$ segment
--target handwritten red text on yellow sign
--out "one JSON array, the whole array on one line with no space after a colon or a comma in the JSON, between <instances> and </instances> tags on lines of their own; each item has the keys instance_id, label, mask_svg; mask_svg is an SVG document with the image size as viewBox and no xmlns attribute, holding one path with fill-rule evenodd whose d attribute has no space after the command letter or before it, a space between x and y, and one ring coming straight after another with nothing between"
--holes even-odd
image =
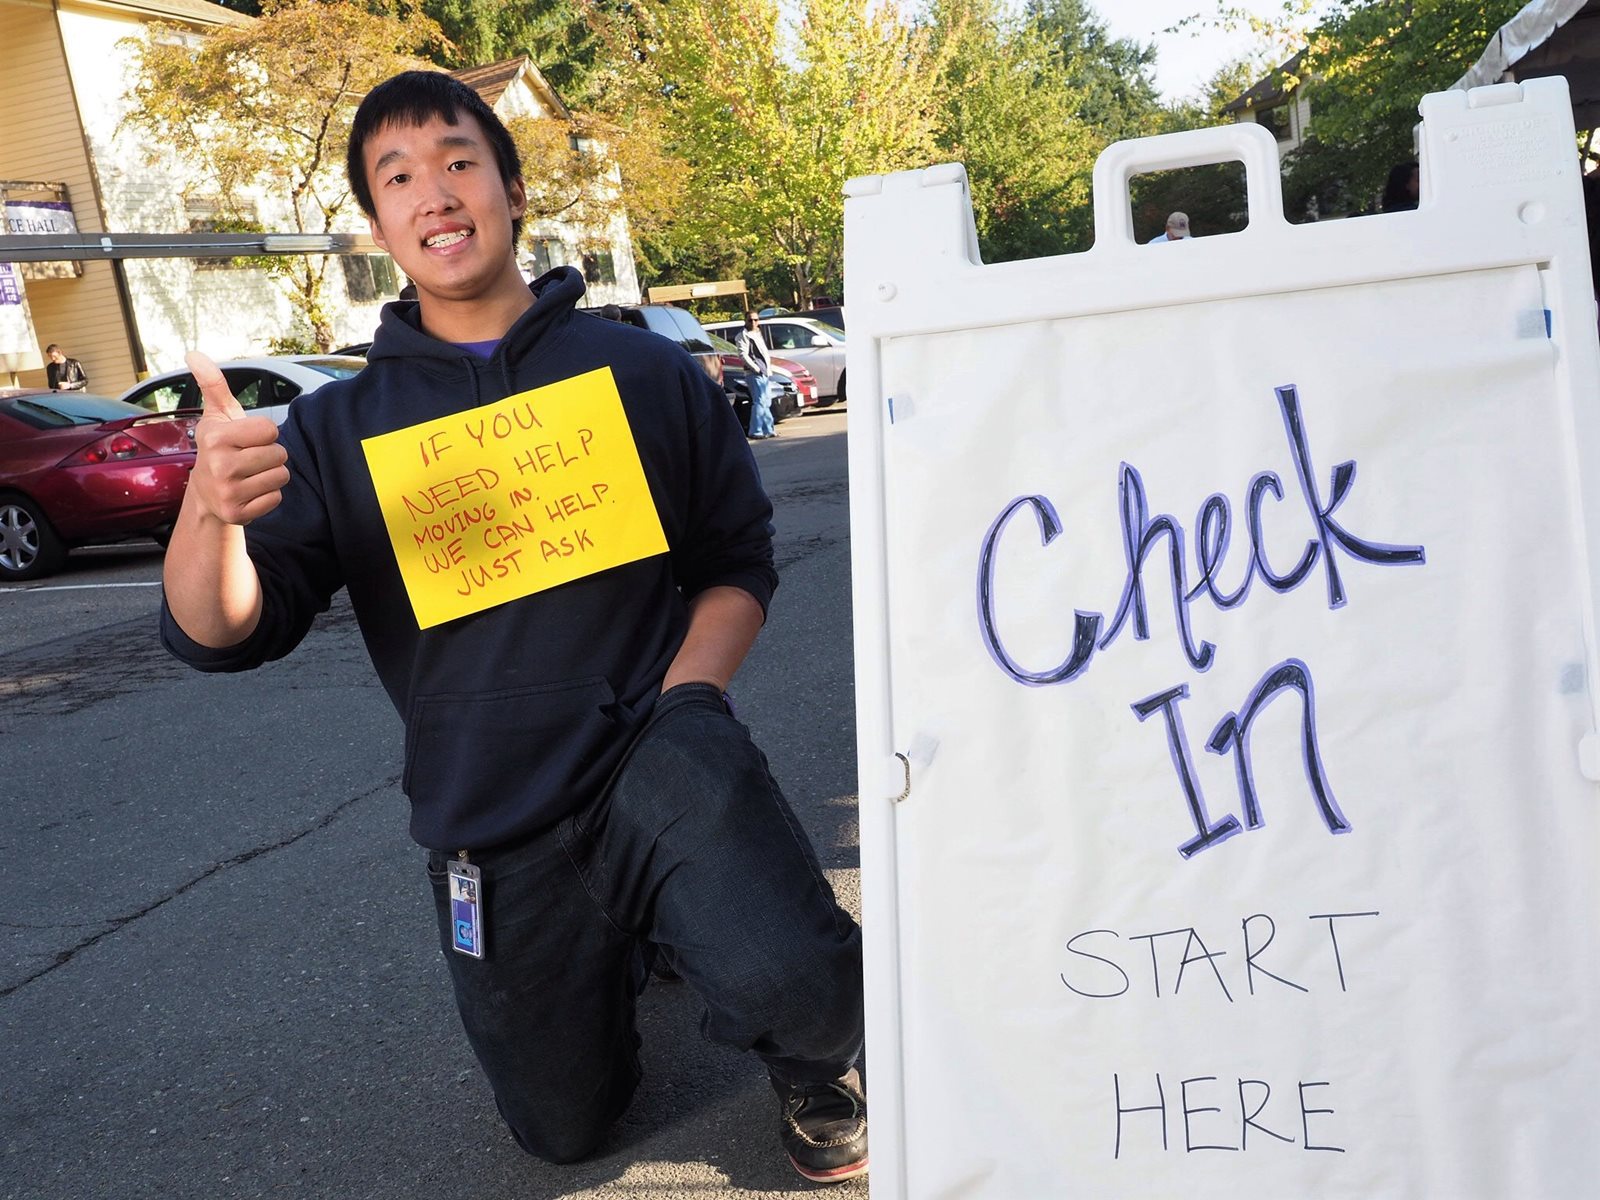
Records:
<instances>
[{"instance_id":1,"label":"handwritten red text on yellow sign","mask_svg":"<svg viewBox=\"0 0 1600 1200\"><path fill-rule=\"evenodd\" d=\"M390 539L420 628L429 627L667 550L666 541L612 374L605 368L472 409L370 438L362 443Z\"/></svg>"}]
</instances>

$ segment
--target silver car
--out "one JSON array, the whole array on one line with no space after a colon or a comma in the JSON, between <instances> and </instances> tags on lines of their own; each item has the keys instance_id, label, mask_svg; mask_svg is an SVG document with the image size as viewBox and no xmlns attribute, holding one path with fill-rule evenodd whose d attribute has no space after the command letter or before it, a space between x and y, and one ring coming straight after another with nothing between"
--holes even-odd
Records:
<instances>
[{"instance_id":1,"label":"silver car","mask_svg":"<svg viewBox=\"0 0 1600 1200\"><path fill-rule=\"evenodd\" d=\"M798 361L816 377L819 407L846 400L845 332L805 315L784 315L761 319L760 327L765 343L774 355ZM743 321L707 323L706 329L732 341L743 327Z\"/></svg>"},{"instance_id":2,"label":"silver car","mask_svg":"<svg viewBox=\"0 0 1600 1200\"><path fill-rule=\"evenodd\" d=\"M366 365L364 358L334 355L293 355L229 360L218 364L236 399L247 412L269 416L280 426L286 418L290 401L333 380L351 378ZM159 374L132 387L118 398L155 413L202 407L197 381L186 368Z\"/></svg>"}]
</instances>

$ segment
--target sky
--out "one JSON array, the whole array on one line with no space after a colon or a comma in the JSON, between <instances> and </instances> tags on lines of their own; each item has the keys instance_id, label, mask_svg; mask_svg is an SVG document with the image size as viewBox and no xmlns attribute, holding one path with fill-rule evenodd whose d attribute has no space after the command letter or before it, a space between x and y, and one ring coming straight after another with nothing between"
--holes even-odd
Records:
<instances>
[{"instance_id":1,"label":"sky","mask_svg":"<svg viewBox=\"0 0 1600 1200\"><path fill-rule=\"evenodd\" d=\"M1188 29L1172 34L1161 32L1185 17L1199 12L1214 13L1219 5L1198 0L1097 0L1096 9L1113 36L1130 38L1143 43L1155 42L1159 51L1154 76L1163 98L1171 102L1186 99L1198 91L1219 67L1253 47L1257 38L1246 28L1233 33L1204 27L1198 34ZM1260 16L1282 16L1283 0L1233 0L1240 7Z\"/></svg>"}]
</instances>

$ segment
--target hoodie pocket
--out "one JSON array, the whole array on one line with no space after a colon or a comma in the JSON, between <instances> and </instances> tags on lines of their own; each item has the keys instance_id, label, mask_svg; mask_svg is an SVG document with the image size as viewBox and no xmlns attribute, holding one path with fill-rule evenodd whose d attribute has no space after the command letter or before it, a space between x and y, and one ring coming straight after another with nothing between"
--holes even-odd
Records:
<instances>
[{"instance_id":1,"label":"hoodie pocket","mask_svg":"<svg viewBox=\"0 0 1600 1200\"><path fill-rule=\"evenodd\" d=\"M402 786L414 805L413 832L424 845L470 847L490 844L558 818L599 786L626 744L615 718L615 695L604 677L486 693L424 695L413 699L407 723L405 767Z\"/></svg>"}]
</instances>

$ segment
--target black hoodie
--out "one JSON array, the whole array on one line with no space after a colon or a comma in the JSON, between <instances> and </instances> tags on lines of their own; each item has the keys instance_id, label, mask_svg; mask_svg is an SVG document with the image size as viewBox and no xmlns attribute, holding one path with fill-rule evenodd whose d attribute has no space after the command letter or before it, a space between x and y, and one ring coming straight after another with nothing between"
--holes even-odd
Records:
<instances>
[{"instance_id":1,"label":"black hoodie","mask_svg":"<svg viewBox=\"0 0 1600 1200\"><path fill-rule=\"evenodd\" d=\"M186 637L163 604L162 641L178 658L203 671L238 671L281 657L294 648L340 586L347 588L375 669L406 725L405 789L412 802L411 835L425 847L447 851L489 847L544 827L590 800L604 784L649 711L687 628L686 600L715 584L741 587L766 607L778 580L772 565L771 509L746 442L724 394L680 347L657 334L574 311L584 289L579 273L566 266L535 280L536 304L518 319L487 361L421 331L416 302L387 304L364 371L295 400L280 433L292 477L279 507L246 527L246 542L265 594L261 624L246 642L226 650L207 649ZM611 369L669 551L420 630L386 530L361 440L456 413L602 368Z\"/></svg>"}]
</instances>

